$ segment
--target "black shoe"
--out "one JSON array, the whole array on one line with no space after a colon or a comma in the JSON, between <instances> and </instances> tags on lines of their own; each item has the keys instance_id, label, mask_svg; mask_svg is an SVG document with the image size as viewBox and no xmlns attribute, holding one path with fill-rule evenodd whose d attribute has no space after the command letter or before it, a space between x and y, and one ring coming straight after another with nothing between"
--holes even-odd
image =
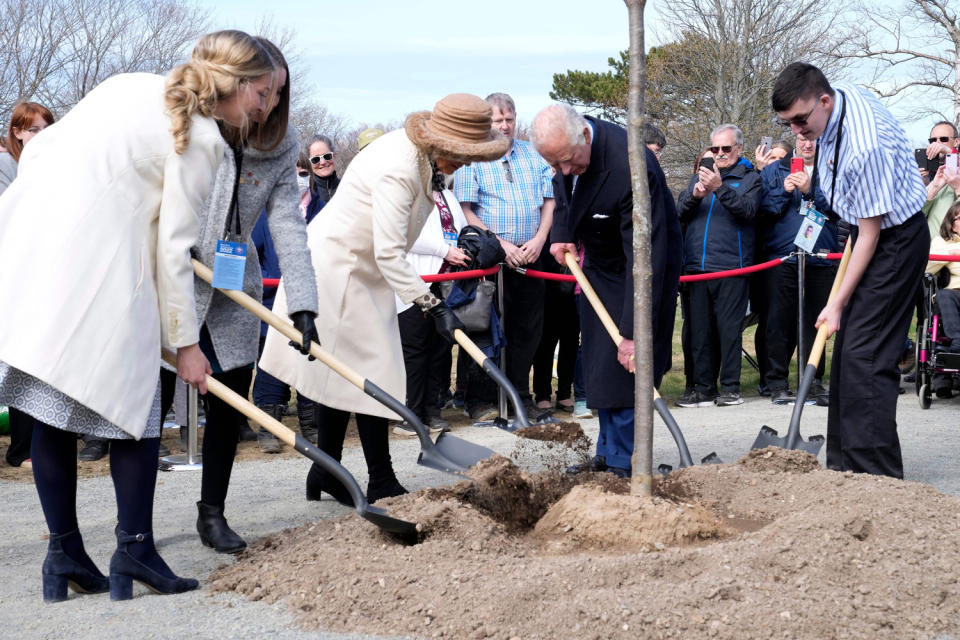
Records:
<instances>
[{"instance_id":1,"label":"black shoe","mask_svg":"<svg viewBox=\"0 0 960 640\"><path fill-rule=\"evenodd\" d=\"M323 492L327 493L340 503L346 506L355 507L354 501L345 487L337 480L331 476L315 463L311 467L306 480L306 499L309 501L320 501Z\"/></svg>"},{"instance_id":2,"label":"black shoe","mask_svg":"<svg viewBox=\"0 0 960 640\"><path fill-rule=\"evenodd\" d=\"M767 385L762 383L758 383L757 389L760 396L765 397L770 397L772 394L772 392Z\"/></svg>"},{"instance_id":3,"label":"black shoe","mask_svg":"<svg viewBox=\"0 0 960 640\"><path fill-rule=\"evenodd\" d=\"M796 396L794 392L787 388L779 388L771 391L771 402L776 405L794 405L796 400Z\"/></svg>"},{"instance_id":4,"label":"black shoe","mask_svg":"<svg viewBox=\"0 0 960 640\"><path fill-rule=\"evenodd\" d=\"M717 406L733 406L743 404L743 400L739 391L724 391L718 396L714 400Z\"/></svg>"},{"instance_id":5,"label":"black shoe","mask_svg":"<svg viewBox=\"0 0 960 640\"><path fill-rule=\"evenodd\" d=\"M472 407L466 412L468 417L469 417L476 422L491 421L499 415L499 408L491 404L481 404Z\"/></svg>"},{"instance_id":6,"label":"black shoe","mask_svg":"<svg viewBox=\"0 0 960 640\"><path fill-rule=\"evenodd\" d=\"M808 403L811 398L817 406L825 407L829 406L829 390L825 388L819 380L815 380L813 383L809 392Z\"/></svg>"},{"instance_id":7,"label":"black shoe","mask_svg":"<svg viewBox=\"0 0 960 640\"><path fill-rule=\"evenodd\" d=\"M690 395L686 393L675 402L676 406L686 408L701 408L711 406L713 403L713 397L695 390Z\"/></svg>"},{"instance_id":8,"label":"black shoe","mask_svg":"<svg viewBox=\"0 0 960 640\"><path fill-rule=\"evenodd\" d=\"M250 426L248 422L245 419L242 424L240 429L238 441L242 442L247 441L255 441L258 439L257 434Z\"/></svg>"},{"instance_id":9,"label":"black shoe","mask_svg":"<svg viewBox=\"0 0 960 640\"><path fill-rule=\"evenodd\" d=\"M180 593L196 589L200 585L196 579L165 576L132 556L128 549L129 544L145 542L152 537L152 532L129 534L121 530L118 533L118 546L110 562L109 592L111 600L127 600L132 598L132 581L136 580L157 594L171 594Z\"/></svg>"},{"instance_id":10,"label":"black shoe","mask_svg":"<svg viewBox=\"0 0 960 640\"><path fill-rule=\"evenodd\" d=\"M197 529L202 543L220 553L238 553L244 550L247 546L244 540L233 531L228 525L223 513L225 507L205 504L197 501L198 512Z\"/></svg>"},{"instance_id":11,"label":"black shoe","mask_svg":"<svg viewBox=\"0 0 960 640\"><path fill-rule=\"evenodd\" d=\"M105 439L100 439L90 438L85 440L85 446L78 452L78 460L88 462L97 461L103 458L107 453L109 449L109 442Z\"/></svg>"},{"instance_id":12,"label":"black shoe","mask_svg":"<svg viewBox=\"0 0 960 640\"><path fill-rule=\"evenodd\" d=\"M608 469L604 456L594 456L590 461L581 464L573 465L567 468L566 473L569 475L574 475L587 472L602 472Z\"/></svg>"},{"instance_id":13,"label":"black shoe","mask_svg":"<svg viewBox=\"0 0 960 640\"><path fill-rule=\"evenodd\" d=\"M400 484L394 474L389 477L376 483L371 481L368 485L366 494L367 500L371 504L381 499L403 495L409 492Z\"/></svg>"},{"instance_id":14,"label":"black shoe","mask_svg":"<svg viewBox=\"0 0 960 640\"><path fill-rule=\"evenodd\" d=\"M51 534L49 539L48 552L42 567L43 602L59 602L67 599L67 590L68 586L77 593L102 593L108 591L110 586L108 578L98 571L93 572L66 554L61 543L66 539L73 536L80 536L80 532L76 529L64 534Z\"/></svg>"},{"instance_id":15,"label":"black shoe","mask_svg":"<svg viewBox=\"0 0 960 640\"><path fill-rule=\"evenodd\" d=\"M445 432L450 431L451 426L449 422L439 416L435 416L427 419L425 423L432 433Z\"/></svg>"},{"instance_id":16,"label":"black shoe","mask_svg":"<svg viewBox=\"0 0 960 640\"><path fill-rule=\"evenodd\" d=\"M903 377L903 382L908 383L915 383L916 381L916 372L911 372Z\"/></svg>"},{"instance_id":17,"label":"black shoe","mask_svg":"<svg viewBox=\"0 0 960 640\"><path fill-rule=\"evenodd\" d=\"M632 474L631 473L631 469L628 469L616 467L607 467L605 471L613 474L620 478L630 478Z\"/></svg>"}]
</instances>

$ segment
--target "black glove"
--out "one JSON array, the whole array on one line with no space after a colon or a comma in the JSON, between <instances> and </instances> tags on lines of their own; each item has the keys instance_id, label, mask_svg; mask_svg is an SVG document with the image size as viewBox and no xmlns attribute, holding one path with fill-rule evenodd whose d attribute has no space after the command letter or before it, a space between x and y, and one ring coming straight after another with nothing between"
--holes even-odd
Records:
<instances>
[{"instance_id":1,"label":"black glove","mask_svg":"<svg viewBox=\"0 0 960 640\"><path fill-rule=\"evenodd\" d=\"M443 337L451 344L455 343L454 331L458 329L466 331L464 324L456 316L453 311L444 300L427 310L426 313L433 317L437 331Z\"/></svg>"},{"instance_id":2,"label":"black glove","mask_svg":"<svg viewBox=\"0 0 960 640\"><path fill-rule=\"evenodd\" d=\"M316 358L309 354L310 346L311 342L316 342L319 346L319 338L314 321L316 314L310 311L298 311L289 315L293 322L294 328L302 334L303 338L303 344L298 344L292 340L288 343L303 354L308 356L308 360L312 361Z\"/></svg>"}]
</instances>

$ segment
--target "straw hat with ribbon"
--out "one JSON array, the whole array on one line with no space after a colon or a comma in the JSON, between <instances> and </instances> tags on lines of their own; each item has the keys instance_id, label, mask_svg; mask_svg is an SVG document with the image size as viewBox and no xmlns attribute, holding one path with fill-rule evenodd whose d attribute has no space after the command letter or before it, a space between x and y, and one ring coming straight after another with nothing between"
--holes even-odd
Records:
<instances>
[{"instance_id":1,"label":"straw hat with ribbon","mask_svg":"<svg viewBox=\"0 0 960 640\"><path fill-rule=\"evenodd\" d=\"M509 148L510 140L492 128L492 110L489 104L477 96L463 93L449 95L437 102L432 112L424 111L411 114L404 123L408 138L432 159L441 157L464 164L480 161L492 161L503 157Z\"/></svg>"}]
</instances>

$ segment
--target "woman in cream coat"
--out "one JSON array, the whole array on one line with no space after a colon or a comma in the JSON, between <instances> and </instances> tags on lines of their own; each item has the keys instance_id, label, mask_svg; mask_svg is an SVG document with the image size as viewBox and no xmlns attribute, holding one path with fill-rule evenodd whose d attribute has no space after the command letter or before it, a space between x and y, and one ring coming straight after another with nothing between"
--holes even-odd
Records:
<instances>
[{"instance_id":1,"label":"woman in cream coat","mask_svg":"<svg viewBox=\"0 0 960 640\"><path fill-rule=\"evenodd\" d=\"M316 323L321 344L344 363L362 373L394 397L402 397L406 385L394 293L405 303L414 303L432 316L440 333L451 343L454 329L462 327L449 308L435 296L403 256L416 239L434 205L433 190L443 188L443 174L451 174L461 165L503 157L509 142L491 127L491 109L484 100L469 94L451 94L436 104L433 112L419 112L409 116L404 127L376 139L352 161L334 197L308 227L308 243L316 272L320 307ZM259 366L317 403L319 447L339 461L349 414L354 411L369 473L367 497L371 501L405 492L393 473L388 444L387 419L397 416L319 362L308 362L287 347L287 340L271 328ZM349 505L352 501L342 486L314 464L307 480L307 499L319 499L322 490ZM286 295L281 285L273 310L283 316L286 312Z\"/></svg>"},{"instance_id":2,"label":"woman in cream coat","mask_svg":"<svg viewBox=\"0 0 960 640\"><path fill-rule=\"evenodd\" d=\"M197 581L175 577L155 549L152 534L152 510L160 427L158 381L160 348L176 349L179 376L205 390L204 375L210 368L199 347L189 250L196 237L199 217L225 145L215 119L241 126L263 108L273 80L271 57L249 36L240 32L217 32L200 39L190 61L163 77L147 74L120 75L102 82L59 122L37 135L21 156L18 178L0 198L0 298L17 301L0 314L0 400L36 418L31 452L36 485L50 533L48 553L42 569L44 601L65 600L68 584L81 593L110 590L112 599L129 599L134 578L158 592L171 593L196 588ZM76 432L112 437L110 466L117 497L118 547L111 560L109 583L85 552L76 519ZM71 171L61 171L65 149L71 154ZM50 189L50 176L57 176L57 189Z\"/></svg>"}]
</instances>

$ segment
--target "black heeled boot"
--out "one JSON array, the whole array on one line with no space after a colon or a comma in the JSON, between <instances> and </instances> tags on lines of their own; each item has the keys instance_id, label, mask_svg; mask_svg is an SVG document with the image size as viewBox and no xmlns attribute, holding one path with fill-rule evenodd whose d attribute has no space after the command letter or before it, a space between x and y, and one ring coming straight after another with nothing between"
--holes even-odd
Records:
<instances>
[{"instance_id":1,"label":"black heeled boot","mask_svg":"<svg viewBox=\"0 0 960 640\"><path fill-rule=\"evenodd\" d=\"M392 470L391 470L388 476L382 476L376 479L371 476L366 493L367 501L372 504L381 499L403 495L409 493L399 482Z\"/></svg>"},{"instance_id":2,"label":"black heeled boot","mask_svg":"<svg viewBox=\"0 0 960 640\"><path fill-rule=\"evenodd\" d=\"M316 416L315 403L306 398L298 398L297 405L297 413L301 435L312 444L318 445L318 428Z\"/></svg>"},{"instance_id":3,"label":"black heeled boot","mask_svg":"<svg viewBox=\"0 0 960 640\"><path fill-rule=\"evenodd\" d=\"M387 419L380 417L376 417L362 414L357 416L358 431L368 469L369 479L366 495L368 502L372 504L380 499L402 495L409 492L399 482L395 476L389 451L388 430Z\"/></svg>"},{"instance_id":4,"label":"black heeled boot","mask_svg":"<svg viewBox=\"0 0 960 640\"><path fill-rule=\"evenodd\" d=\"M48 552L42 567L43 601L49 603L67 600L67 593L68 585L75 593L102 593L108 591L110 586L108 578L98 571L92 571L66 554L63 548L63 541L73 536L80 536L79 530L76 529L64 534L51 534L49 539Z\"/></svg>"},{"instance_id":5,"label":"black heeled boot","mask_svg":"<svg viewBox=\"0 0 960 640\"><path fill-rule=\"evenodd\" d=\"M163 575L131 555L129 545L136 543L152 542L152 532L130 534L118 529L118 547L111 559L110 566L109 587L111 601L132 599L132 582L135 580L158 594L172 594L186 592L197 588L200 583L195 579Z\"/></svg>"},{"instance_id":6,"label":"black heeled boot","mask_svg":"<svg viewBox=\"0 0 960 640\"><path fill-rule=\"evenodd\" d=\"M354 507L354 501L345 487L340 482L325 471L318 464L313 464L309 471L306 482L306 499L309 501L317 501L321 500L322 492L326 492L340 503L346 506Z\"/></svg>"},{"instance_id":7,"label":"black heeled boot","mask_svg":"<svg viewBox=\"0 0 960 640\"><path fill-rule=\"evenodd\" d=\"M197 529L202 543L220 553L239 553L247 547L246 542L229 527L223 513L225 507L206 504L202 502L197 502L198 512Z\"/></svg>"}]
</instances>

